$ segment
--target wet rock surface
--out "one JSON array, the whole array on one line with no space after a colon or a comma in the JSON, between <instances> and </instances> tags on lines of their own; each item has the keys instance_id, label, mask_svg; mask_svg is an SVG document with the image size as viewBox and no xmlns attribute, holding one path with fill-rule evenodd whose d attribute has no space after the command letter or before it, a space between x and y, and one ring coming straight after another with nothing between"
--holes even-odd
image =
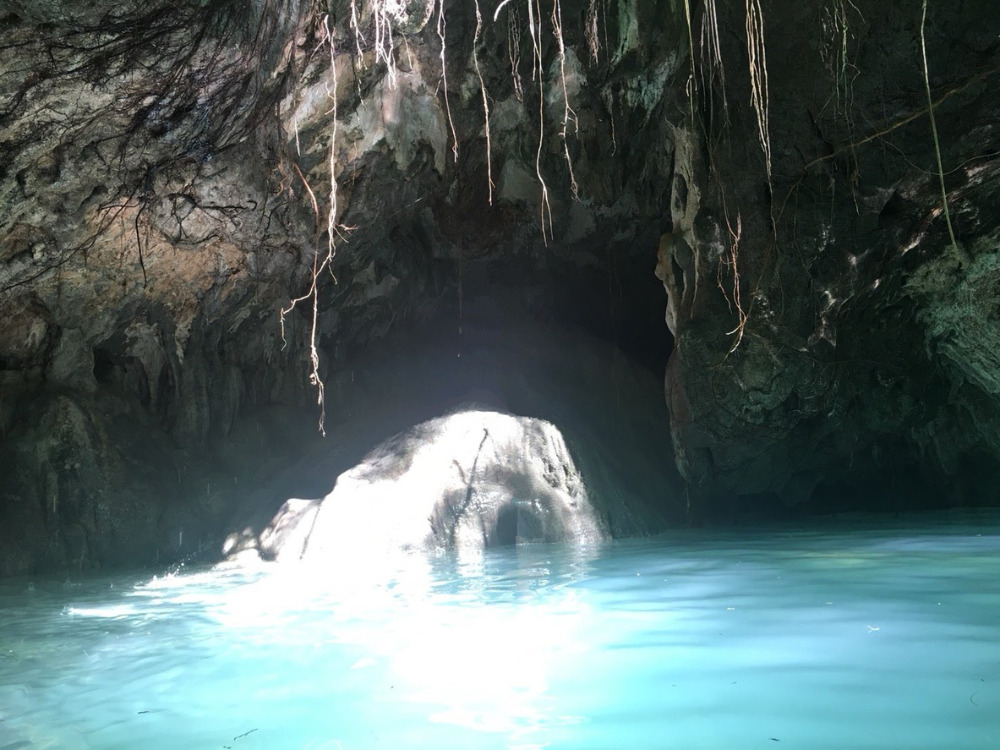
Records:
<instances>
[{"instance_id":1,"label":"wet rock surface","mask_svg":"<svg viewBox=\"0 0 1000 750\"><path fill-rule=\"evenodd\" d=\"M705 507L728 508L746 500L830 508L917 508L935 505L995 503L998 463L989 444L994 414L983 373L992 371L988 353L997 329L972 312L996 253L997 133L995 79L1000 48L984 35L984 25L997 27L984 3L962 3L951 12L930 8L924 26L929 76L924 82L920 8L831 3L766 8L771 168L768 180L753 111L728 97L728 122L718 122L719 139L674 176L686 185L670 239L685 240L661 246L661 271L675 306L675 348L665 381L679 470L703 495ZM951 241L945 219L925 83L930 86L955 245ZM809 29L808 40L776 40L778 29ZM740 18L719 19L724 28L733 28ZM727 68L727 85L742 72Z\"/></svg>"},{"instance_id":2,"label":"wet rock surface","mask_svg":"<svg viewBox=\"0 0 1000 750\"><path fill-rule=\"evenodd\" d=\"M545 421L471 408L423 423L381 444L359 464L340 476L331 494L314 502L288 500L260 540L260 550L267 559L337 561L349 567L372 556L451 549L476 553L488 548L534 542L597 543L606 537L585 484L557 428Z\"/></svg>"}]
</instances>

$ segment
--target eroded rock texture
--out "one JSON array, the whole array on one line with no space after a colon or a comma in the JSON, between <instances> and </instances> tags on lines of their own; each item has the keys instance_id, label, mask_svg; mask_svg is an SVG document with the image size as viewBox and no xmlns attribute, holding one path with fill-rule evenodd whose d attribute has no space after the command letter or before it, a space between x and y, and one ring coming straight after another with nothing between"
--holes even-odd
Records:
<instances>
[{"instance_id":1,"label":"eroded rock texture","mask_svg":"<svg viewBox=\"0 0 1000 750\"><path fill-rule=\"evenodd\" d=\"M0 532L17 541L0 572L112 562L124 537L145 556L122 552L121 561L182 556L192 544L210 545L239 506L241 486L302 445L295 409L313 400L311 357L331 397L350 381L362 350L389 335L414 336L431 319L461 329L473 300L500 297L524 319L585 327L658 371L665 365L672 443L648 446L665 463L678 462L693 517L764 506L865 507L994 502L999 452L995 318L1000 22L988 0L919 5L833 0L812 3L601 0L551 2L227 0L223 2L8 2L0 2L0 470ZM930 85L955 246L946 231L926 86ZM330 398L326 426L334 431L345 403Z\"/></svg>"},{"instance_id":2,"label":"eroded rock texture","mask_svg":"<svg viewBox=\"0 0 1000 750\"><path fill-rule=\"evenodd\" d=\"M557 428L546 421L472 409L422 423L378 446L362 462L340 476L332 492L320 501L288 500L260 540L260 550L268 559L336 561L350 569L360 560L407 552L453 549L477 553L486 548L533 542L596 543L607 537L582 476Z\"/></svg>"},{"instance_id":3,"label":"eroded rock texture","mask_svg":"<svg viewBox=\"0 0 1000 750\"><path fill-rule=\"evenodd\" d=\"M5 571L108 563L106 513L128 515L127 532L148 562L176 557L209 542L235 507L249 476L297 450L303 426L289 409L315 401L310 385L310 342L335 404L356 363L355 353L396 329L442 315L459 329L471 297L497 289L528 317L587 325L639 352L643 337L658 336L663 360L669 338L657 320L661 294L648 272L662 193L652 163L642 178L643 196L625 188L627 168L604 158L615 151L640 153L641 145L626 137L675 94L663 85L682 59L674 48L651 53L629 32L590 62L579 7L565 14L565 66L558 66L551 8L532 21L526 7L485 8L478 45L474 5L266 2L189 3L3 4L0 80L4 93L0 212L0 307L9 324L0 333L4 528L21 543ZM568 127L581 200L573 201L560 132L567 107L562 82L577 114ZM652 87L642 91L615 71L627 55ZM148 507L136 517L130 509L128 487L136 486ZM635 278L647 292L638 306L624 300ZM487 87L491 127L487 149L482 87ZM312 281L329 250L332 233L337 255ZM670 151L652 140L652 152L666 165ZM73 429L48 430L69 411ZM606 13L610 38L619 37L617 17ZM550 203L542 212L540 174L545 177ZM279 312L301 298L279 326ZM605 88L588 84L592 74L609 83ZM533 59L531 26L542 56Z\"/></svg>"},{"instance_id":4,"label":"eroded rock texture","mask_svg":"<svg viewBox=\"0 0 1000 750\"><path fill-rule=\"evenodd\" d=\"M996 18L986 3L965 2L946 9L930 4L924 28L929 77L925 82L921 45L921 7L834 2L765 5L771 166L768 180L754 109L731 94L752 89L732 32L743 22L743 9L718 7L726 81L722 87L721 71L703 85L701 102L710 102L700 150L674 167L673 232L661 241L660 272L672 297L667 316L677 340L666 378L679 470L707 499L774 494L787 505L809 501L834 507L920 507L926 504L996 503L996 415L990 384L997 371L990 357L998 331L985 307L996 258L998 149L996 76L1000 62ZM951 244L945 221L926 89L929 82L955 244Z\"/></svg>"}]
</instances>

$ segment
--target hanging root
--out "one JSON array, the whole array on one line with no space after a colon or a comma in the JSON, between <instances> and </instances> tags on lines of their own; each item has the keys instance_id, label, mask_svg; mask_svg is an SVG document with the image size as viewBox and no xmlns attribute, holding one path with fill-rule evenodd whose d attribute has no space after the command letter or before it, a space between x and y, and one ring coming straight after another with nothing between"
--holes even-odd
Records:
<instances>
[{"instance_id":1,"label":"hanging root","mask_svg":"<svg viewBox=\"0 0 1000 750\"><path fill-rule=\"evenodd\" d=\"M584 35L593 64L598 64L599 60L600 45L598 29L598 0L589 0L585 21Z\"/></svg>"},{"instance_id":2,"label":"hanging root","mask_svg":"<svg viewBox=\"0 0 1000 750\"><path fill-rule=\"evenodd\" d=\"M283 345L287 345L285 334L285 318L301 303L311 299L312 309L310 333L310 382L317 390L317 400L320 410L318 425L319 430L325 437L325 385L319 374L319 367L320 363L317 344L318 332L318 278L322 267L319 261L320 253L318 247L314 251L311 274L311 285L305 294L292 300L286 308L281 309L280 318L281 334Z\"/></svg>"},{"instance_id":3,"label":"hanging root","mask_svg":"<svg viewBox=\"0 0 1000 750\"><path fill-rule=\"evenodd\" d=\"M327 250L323 255L317 245L313 254L310 286L305 294L292 300L280 313L281 335L285 344L285 317L300 304L307 301L311 302L311 319L309 333L310 384L316 388L319 411L318 429L325 437L325 386L319 371L320 362L318 347L319 330L318 326L319 300L318 296L319 276L325 271L329 271L335 284L337 280L332 271L332 264L336 254L336 238L344 238L336 219L338 210L336 170L337 118L337 96L338 80L335 43L330 29L328 16L324 16L322 24L324 35L322 42L328 47L333 84L332 91L328 86L327 95L331 101L331 108L328 113L332 118L329 152L330 186L330 201L327 211ZM320 220L319 204L314 192L297 164L292 165L301 180L309 197L317 222L317 234Z\"/></svg>"},{"instance_id":4,"label":"hanging root","mask_svg":"<svg viewBox=\"0 0 1000 750\"><path fill-rule=\"evenodd\" d=\"M920 35L924 80L928 103L928 111L931 127L936 157L944 216L951 244L957 255L963 260L968 263L972 261L971 255L964 248L960 250L955 237L950 217L942 160L934 110L934 104L931 93L929 79L929 70L927 58L925 39L925 31L927 7L927 0L923 0Z\"/></svg>"},{"instance_id":5,"label":"hanging root","mask_svg":"<svg viewBox=\"0 0 1000 750\"><path fill-rule=\"evenodd\" d=\"M765 167L769 186L771 181L771 152L769 134L769 118L768 109L769 105L766 54L762 12L759 0L746 0L746 21L747 43L751 84L751 102L757 117L758 135L765 159Z\"/></svg>"},{"instance_id":6,"label":"hanging root","mask_svg":"<svg viewBox=\"0 0 1000 750\"><path fill-rule=\"evenodd\" d=\"M336 238L346 241L343 231L349 228L337 223L338 205L338 185L336 181L338 124L338 110L337 93L339 84L336 62L336 49L334 40L329 27L329 17L325 15L324 20L325 41L328 47L332 77L333 89L327 88L327 95L331 102L331 107L327 114L331 116L331 127L328 162L330 173L330 202L327 213L327 233L328 253L325 262L326 267L331 266L336 253ZM337 278L333 276L334 284Z\"/></svg>"},{"instance_id":7,"label":"hanging root","mask_svg":"<svg viewBox=\"0 0 1000 750\"><path fill-rule=\"evenodd\" d=\"M473 43L473 57L474 67L480 86L485 124L486 151L487 165L488 202L492 207L492 198L494 185L492 173L490 116L487 91L480 68L477 49L482 30L482 18L480 9L479 0L475 0L476 28Z\"/></svg>"},{"instance_id":8,"label":"hanging root","mask_svg":"<svg viewBox=\"0 0 1000 750\"><path fill-rule=\"evenodd\" d=\"M364 61L362 49L362 36L360 26L359 15L357 5L357 0L351 0L351 14L350 27L354 32L356 55L356 59L359 65L364 66Z\"/></svg>"},{"instance_id":9,"label":"hanging root","mask_svg":"<svg viewBox=\"0 0 1000 750\"><path fill-rule=\"evenodd\" d=\"M514 94L518 102L523 102L523 85L519 74L521 39L522 33L519 15L515 5L508 13L507 39L508 51ZM506 0L498 8L494 18L495 22L501 8L511 0Z\"/></svg>"},{"instance_id":10,"label":"hanging root","mask_svg":"<svg viewBox=\"0 0 1000 750\"><path fill-rule=\"evenodd\" d=\"M695 125L695 102L697 91L694 51L692 28L692 20L690 0L684 0L685 19L689 45L689 65L690 67L688 80L686 84L686 92L688 97L690 124L693 130Z\"/></svg>"},{"instance_id":11,"label":"hanging root","mask_svg":"<svg viewBox=\"0 0 1000 750\"><path fill-rule=\"evenodd\" d=\"M397 77L397 71L394 53L394 41L391 15L387 7L387 0L373 0L374 9L373 14L374 21L376 61L380 61L385 64L389 82L390 88L395 88Z\"/></svg>"},{"instance_id":12,"label":"hanging root","mask_svg":"<svg viewBox=\"0 0 1000 750\"><path fill-rule=\"evenodd\" d=\"M847 132L847 140L850 150L849 155L852 162L852 183L856 184L860 169L854 145L856 134L856 118L853 114L853 83L858 74L857 68L852 64L850 56L850 44L852 39L851 24L851 15L852 11L864 23L864 18L857 6L850 0L831 0L830 7L823 10L822 23L823 29L828 38L821 48L821 55L834 83L834 111L842 120ZM858 207L858 196L856 190L851 190L856 208Z\"/></svg>"},{"instance_id":13,"label":"hanging root","mask_svg":"<svg viewBox=\"0 0 1000 750\"><path fill-rule=\"evenodd\" d=\"M848 13L852 9L860 18L861 12L851 0L834 0L833 4L831 22L835 38L835 50L832 55L831 65L836 83L837 105L850 125L854 125L849 114L853 101L853 81L856 75L852 76L850 72L855 67L851 64L849 55L850 25Z\"/></svg>"},{"instance_id":14,"label":"hanging root","mask_svg":"<svg viewBox=\"0 0 1000 750\"><path fill-rule=\"evenodd\" d=\"M315 215L318 219L319 211L318 202L314 192L297 164L293 163L293 167L298 175L309 197Z\"/></svg>"},{"instance_id":15,"label":"hanging root","mask_svg":"<svg viewBox=\"0 0 1000 750\"><path fill-rule=\"evenodd\" d=\"M395 57L395 38L393 22L400 10L398 2L391 0L370 0L372 32L373 36L371 46L374 50L376 63L384 63L390 88L396 88L398 70ZM350 19L349 24L354 34L356 64L362 69L366 68L364 60L365 35L361 28L361 13L358 6L359 0L350 0Z\"/></svg>"},{"instance_id":16,"label":"hanging root","mask_svg":"<svg viewBox=\"0 0 1000 750\"><path fill-rule=\"evenodd\" d=\"M568 147L568 136L569 122L573 123L574 133L578 135L578 119L576 114L569 104L565 67L565 49L562 30L561 9L560 0L554 0L553 5L552 18L553 30L557 45L560 70L560 80L564 104L564 110L560 135L563 143L564 155L568 170L571 190L574 198L578 198L578 185L575 179L572 162Z\"/></svg>"},{"instance_id":17,"label":"hanging root","mask_svg":"<svg viewBox=\"0 0 1000 750\"><path fill-rule=\"evenodd\" d=\"M446 66L446 20L444 10L445 0L438 0L437 32L440 42L440 53L443 94L448 122L452 140L452 147L453 159L457 163L459 150L456 130L452 118L448 96L448 86Z\"/></svg>"},{"instance_id":18,"label":"hanging root","mask_svg":"<svg viewBox=\"0 0 1000 750\"><path fill-rule=\"evenodd\" d=\"M544 112L545 108L544 89L544 72L542 66L541 35L540 23L541 11L539 0L527 0L529 23L529 32L531 37L533 58L532 77L536 78L539 101L539 137L535 163L536 169L536 175L541 187L541 203L540 210L543 244L547 246L547 237L552 237L552 223L551 208L546 184L541 169L541 159L544 143Z\"/></svg>"},{"instance_id":19,"label":"hanging root","mask_svg":"<svg viewBox=\"0 0 1000 750\"><path fill-rule=\"evenodd\" d=\"M742 232L741 217L738 213L734 231L727 214L726 218L727 228L730 234L731 242L729 249L729 257L720 261L720 271L723 264L730 268L733 278L731 295L727 293L722 284L721 278L717 278L718 285L726 299L737 312L737 326L726 334L736 336L727 354L732 354L739 346L743 338L748 320L748 314L742 306L740 287L740 277L738 264L739 246Z\"/></svg>"},{"instance_id":20,"label":"hanging root","mask_svg":"<svg viewBox=\"0 0 1000 750\"><path fill-rule=\"evenodd\" d=\"M728 127L729 119L726 95L725 73L722 58L720 37L716 4L716 0L705 0L701 39L701 46L703 77L703 89L708 93L708 106L712 107L714 100L711 94L713 90L713 81L718 81L718 89L721 100L723 116L723 125Z\"/></svg>"}]
</instances>

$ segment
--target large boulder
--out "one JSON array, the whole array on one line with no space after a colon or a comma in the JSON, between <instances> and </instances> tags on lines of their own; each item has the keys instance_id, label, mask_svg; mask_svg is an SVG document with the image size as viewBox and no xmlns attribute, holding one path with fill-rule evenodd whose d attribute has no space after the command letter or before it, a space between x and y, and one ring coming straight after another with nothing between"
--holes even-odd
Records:
<instances>
[{"instance_id":1,"label":"large boulder","mask_svg":"<svg viewBox=\"0 0 1000 750\"><path fill-rule=\"evenodd\" d=\"M319 500L287 500L260 538L259 550L266 559L350 560L409 551L434 551L452 548L467 552L516 543L563 541L582 544L598 541L606 536L581 476L558 429L547 421L482 410L465 410L424 422L382 443L353 468L341 475L331 493Z\"/></svg>"}]
</instances>

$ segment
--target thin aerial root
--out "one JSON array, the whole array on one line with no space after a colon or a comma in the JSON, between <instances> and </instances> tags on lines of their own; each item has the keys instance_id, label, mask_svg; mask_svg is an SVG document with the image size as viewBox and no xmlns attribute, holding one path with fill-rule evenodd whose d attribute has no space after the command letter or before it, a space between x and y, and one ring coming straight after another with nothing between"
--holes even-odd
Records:
<instances>
[{"instance_id":1,"label":"thin aerial root","mask_svg":"<svg viewBox=\"0 0 1000 750\"><path fill-rule=\"evenodd\" d=\"M576 182L568 146L568 131L570 121L574 126L574 131L578 133L578 119L575 112L570 106L567 88L565 66L566 57L562 30L561 9L560 0L554 0L552 16L553 30L557 44L560 69L560 79L564 103L564 110L562 124L561 137L563 144L564 155L568 170L571 190L574 198L578 197L579 190Z\"/></svg>"},{"instance_id":2,"label":"thin aerial root","mask_svg":"<svg viewBox=\"0 0 1000 750\"><path fill-rule=\"evenodd\" d=\"M692 17L690 0L684 0L685 19L689 45L689 74L686 86L686 93L688 97L690 123L693 130L695 124L695 101L697 94L697 86L692 27Z\"/></svg>"},{"instance_id":3,"label":"thin aerial root","mask_svg":"<svg viewBox=\"0 0 1000 750\"><path fill-rule=\"evenodd\" d=\"M709 105L714 110L714 100L712 96L712 84L713 80L718 80L718 90L721 98L723 126L728 126L729 122L728 106L726 94L725 72L722 57L716 0L705 0L704 15L702 29L702 47L703 69L708 71L707 79L704 80L703 85Z\"/></svg>"},{"instance_id":4,"label":"thin aerial root","mask_svg":"<svg viewBox=\"0 0 1000 750\"><path fill-rule=\"evenodd\" d=\"M301 180L309 196L314 213L317 220L319 219L319 206L316 197L307 180L297 164L293 162L293 167Z\"/></svg>"},{"instance_id":5,"label":"thin aerial root","mask_svg":"<svg viewBox=\"0 0 1000 750\"><path fill-rule=\"evenodd\" d=\"M923 0L920 33L924 80L928 103L928 110L937 164L941 195L944 215L951 244L956 253L966 262L972 262L971 256L965 248L960 249L955 237L950 217L942 160L934 110L934 105L931 93L929 79L929 68L927 58L925 39L925 30L927 7L927 0Z\"/></svg>"},{"instance_id":6,"label":"thin aerial root","mask_svg":"<svg viewBox=\"0 0 1000 750\"><path fill-rule=\"evenodd\" d=\"M397 79L397 70L395 61L393 32L390 13L387 9L386 0L374 0L375 46L376 60L385 62L390 88L395 88Z\"/></svg>"},{"instance_id":7,"label":"thin aerial root","mask_svg":"<svg viewBox=\"0 0 1000 750\"><path fill-rule=\"evenodd\" d=\"M328 164L330 172L330 204L327 217L328 251L326 263L332 263L336 251L335 242L335 237L339 235L336 219L338 208L338 189L336 177L336 148L338 129L337 114L337 102L338 76L336 64L336 47L329 26L329 17L325 16L323 21L326 36L325 40L328 46L333 82L333 90L327 89L327 94L331 101L331 108L329 112L332 121Z\"/></svg>"},{"instance_id":8,"label":"thin aerial root","mask_svg":"<svg viewBox=\"0 0 1000 750\"><path fill-rule=\"evenodd\" d=\"M482 100L485 125L486 151L487 167L488 202L491 206L494 186L492 172L490 116L487 91L480 68L477 49L482 29L482 16L480 11L479 0L475 0L476 26L473 44L473 59L475 71L479 81Z\"/></svg>"},{"instance_id":9,"label":"thin aerial root","mask_svg":"<svg viewBox=\"0 0 1000 750\"><path fill-rule=\"evenodd\" d=\"M495 11L493 19L494 23L496 22L499 16L500 12L511 0L503 0L497 7Z\"/></svg>"},{"instance_id":10,"label":"thin aerial root","mask_svg":"<svg viewBox=\"0 0 1000 750\"><path fill-rule=\"evenodd\" d=\"M599 62L600 44L598 26L598 15L597 0L589 0L588 8L585 19L585 25L584 34L593 65L597 65Z\"/></svg>"},{"instance_id":11,"label":"thin aerial root","mask_svg":"<svg viewBox=\"0 0 1000 750\"><path fill-rule=\"evenodd\" d=\"M531 37L533 58L532 77L536 79L539 99L539 137L535 160L536 174L541 189L540 214L543 243L547 247L549 237L552 233L552 222L551 209L547 187L541 169L541 159L544 143L544 111L545 107L544 88L544 76L542 68L541 37L540 23L541 13L540 5L535 5L532 0L527 0L529 23L529 32ZM536 9L538 21L536 23Z\"/></svg>"},{"instance_id":12,"label":"thin aerial root","mask_svg":"<svg viewBox=\"0 0 1000 750\"><path fill-rule=\"evenodd\" d=\"M829 12L829 26L832 36L832 49L828 63L835 80L836 110L842 113L853 133L853 120L850 115L853 104L853 81L857 74L856 69L851 63L849 45L851 37L851 29L849 11L853 11L864 22L861 12L851 0L833 0L832 8ZM850 74L853 69L854 75Z\"/></svg>"},{"instance_id":13,"label":"thin aerial root","mask_svg":"<svg viewBox=\"0 0 1000 750\"><path fill-rule=\"evenodd\" d=\"M310 362L311 366L310 383L317 389L317 401L320 411L318 422L318 428L321 434L325 437L325 385L319 373L319 367L320 363L317 344L318 314L318 290L314 283L312 298L312 311L310 335ZM317 272L314 265L314 273Z\"/></svg>"},{"instance_id":14,"label":"thin aerial root","mask_svg":"<svg viewBox=\"0 0 1000 750\"><path fill-rule=\"evenodd\" d=\"M311 317L309 333L309 353L310 369L309 382L316 390L319 409L318 429L325 437L325 385L320 373L319 340L319 275L328 270L336 283L336 278L331 270L336 251L336 237L342 237L336 219L338 209L336 172L337 116L337 100L338 78L336 63L336 48L329 24L329 16L324 16L322 24L324 33L322 43L328 46L333 84L331 89L327 87L327 95L332 103L329 112L332 118L328 165L330 170L330 202L327 212L327 244L326 253L322 255L318 246L314 248L309 289L305 294L292 300L287 307L280 310L280 322L282 342L286 345L285 332L285 317L300 304L307 301L311 301ZM315 194L298 165L293 162L293 166L309 196L317 222L317 235L319 231L319 205ZM352 18L355 11L352 1Z\"/></svg>"},{"instance_id":15,"label":"thin aerial root","mask_svg":"<svg viewBox=\"0 0 1000 750\"><path fill-rule=\"evenodd\" d=\"M758 135L764 155L766 172L769 185L771 180L771 151L769 135L769 107L766 53L762 13L760 0L746 0L746 22L747 44L751 85L751 102L756 114L758 127Z\"/></svg>"},{"instance_id":16,"label":"thin aerial root","mask_svg":"<svg viewBox=\"0 0 1000 750\"><path fill-rule=\"evenodd\" d=\"M508 13L507 41L508 47L508 55L515 98L519 102L523 102L523 87L519 70L520 66L521 28L516 7Z\"/></svg>"},{"instance_id":17,"label":"thin aerial root","mask_svg":"<svg viewBox=\"0 0 1000 750\"><path fill-rule=\"evenodd\" d=\"M444 10L444 0L438 0L437 34L440 40L440 50L441 70L443 89L443 95L448 122L451 135L453 159L457 164L459 149L457 135L453 121L448 96L448 86L446 66L446 20Z\"/></svg>"},{"instance_id":18,"label":"thin aerial root","mask_svg":"<svg viewBox=\"0 0 1000 750\"><path fill-rule=\"evenodd\" d=\"M732 296L731 301L737 312L737 326L726 335L737 335L729 349L728 354L732 354L739 346L743 338L748 320L748 314L744 309L741 302L740 277L738 263L739 247L742 231L741 217L738 213L735 231L726 215L727 228L730 234L731 240L729 252L729 258L725 263L730 266L733 277Z\"/></svg>"},{"instance_id":19,"label":"thin aerial root","mask_svg":"<svg viewBox=\"0 0 1000 750\"><path fill-rule=\"evenodd\" d=\"M351 15L350 26L354 31L356 54L356 59L361 66L364 67L364 59L362 49L362 41L357 4L357 0L351 0Z\"/></svg>"}]
</instances>

